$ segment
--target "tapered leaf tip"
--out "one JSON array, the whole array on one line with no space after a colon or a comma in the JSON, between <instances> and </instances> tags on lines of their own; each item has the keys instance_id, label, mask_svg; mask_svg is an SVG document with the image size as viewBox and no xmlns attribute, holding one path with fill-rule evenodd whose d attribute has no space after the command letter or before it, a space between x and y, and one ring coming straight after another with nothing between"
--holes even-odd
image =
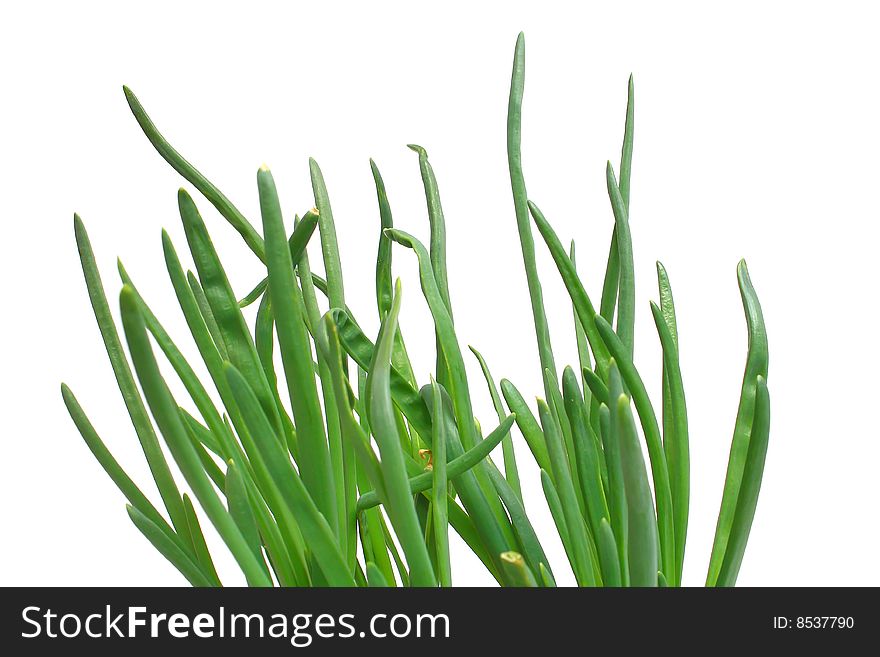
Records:
<instances>
[{"instance_id":1,"label":"tapered leaf tip","mask_svg":"<svg viewBox=\"0 0 880 657\"><path fill-rule=\"evenodd\" d=\"M737 267L737 276L740 287L750 287L752 286L747 264L744 258L738 262Z\"/></svg>"},{"instance_id":2,"label":"tapered leaf tip","mask_svg":"<svg viewBox=\"0 0 880 657\"><path fill-rule=\"evenodd\" d=\"M527 200L527 205L529 212L539 229L543 235L542 224L549 227L546 220L541 211L535 203L531 200Z\"/></svg>"},{"instance_id":3,"label":"tapered leaf tip","mask_svg":"<svg viewBox=\"0 0 880 657\"><path fill-rule=\"evenodd\" d=\"M137 101L136 95L134 93L127 85L122 85L123 92L129 104L136 103Z\"/></svg>"},{"instance_id":4,"label":"tapered leaf tip","mask_svg":"<svg viewBox=\"0 0 880 657\"><path fill-rule=\"evenodd\" d=\"M135 313L139 315L140 311L137 305L137 301L135 292L132 286L127 283L122 286L119 299L121 311L124 315L128 313Z\"/></svg>"},{"instance_id":5,"label":"tapered leaf tip","mask_svg":"<svg viewBox=\"0 0 880 657\"><path fill-rule=\"evenodd\" d=\"M178 204L188 203L192 203L191 197L187 191L183 186L178 189Z\"/></svg>"},{"instance_id":6,"label":"tapered leaf tip","mask_svg":"<svg viewBox=\"0 0 880 657\"><path fill-rule=\"evenodd\" d=\"M427 158L428 156L427 152L425 148L419 145L415 144L407 144L407 148L417 153L421 157Z\"/></svg>"}]
</instances>

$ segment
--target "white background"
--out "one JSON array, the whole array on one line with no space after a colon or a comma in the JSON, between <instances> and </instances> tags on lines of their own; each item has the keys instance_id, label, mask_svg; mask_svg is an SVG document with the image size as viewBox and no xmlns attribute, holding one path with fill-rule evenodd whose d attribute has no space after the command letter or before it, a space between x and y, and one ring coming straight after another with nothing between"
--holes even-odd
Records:
<instances>
[{"instance_id":1,"label":"white background","mask_svg":"<svg viewBox=\"0 0 880 657\"><path fill-rule=\"evenodd\" d=\"M404 145L413 141L427 147L439 181L447 221L451 292L460 339L481 349L498 379L508 377L531 397L542 390L506 166L505 120L511 59L518 30L527 32L527 64L523 154L528 190L564 239L577 238L582 277L597 300L612 222L604 181L605 159L619 159L628 73L634 72L637 98L631 215L637 275L637 363L658 401L660 352L647 304L656 295L654 260L666 263L675 293L691 430L692 500L685 584L700 585L705 575L745 359L746 333L735 277L736 262L745 255L764 308L770 341L771 441L759 506L739 582L745 585L880 585L878 385L877 230L880 136L876 20L867 3L738 3L727 10L705 3L520 3L170 3L153 1L142 11L122 3L7 3L0 17L0 179L2 187L2 438L0 582L5 585L178 585L184 582L129 523L121 496L91 456L67 416L58 389L62 379L72 387L108 445L148 492L149 475L121 402L89 307L73 241L72 212L84 217L115 309L117 255L184 351L194 354L164 270L159 237L163 226L185 250L175 194L182 181L154 152L130 115L120 85L131 85L164 133L255 222L258 218L255 172L262 161L272 166L289 220L312 205L306 158L313 155L324 169L339 232L348 301L370 333L378 328L372 289L378 215L367 158L375 157L384 174L397 225L427 239L427 221L416 157ZM404 284L403 328L421 381L431 369L433 343L410 252L397 248L394 267ZM540 238L536 239L558 363L575 362L570 304ZM256 261L204 199L196 197L240 294L260 278ZM561 582L572 582L527 451L519 449L528 505ZM490 583L475 558L456 547L455 584ZM492 410L474 362L469 362L472 387L484 428L492 424ZM241 582L219 544L217 551L228 583Z\"/></svg>"}]
</instances>

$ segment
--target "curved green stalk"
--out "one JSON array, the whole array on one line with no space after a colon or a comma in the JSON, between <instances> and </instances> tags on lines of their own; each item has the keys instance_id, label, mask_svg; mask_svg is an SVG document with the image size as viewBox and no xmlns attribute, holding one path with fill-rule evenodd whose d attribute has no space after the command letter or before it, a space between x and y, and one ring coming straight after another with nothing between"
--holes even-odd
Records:
<instances>
[{"instance_id":1,"label":"curved green stalk","mask_svg":"<svg viewBox=\"0 0 880 657\"><path fill-rule=\"evenodd\" d=\"M345 308L342 272L334 220L327 191L322 172L316 161L310 157L309 163L311 179L317 212L323 259L327 277L329 300L332 307Z\"/></svg>"},{"instance_id":2,"label":"curved green stalk","mask_svg":"<svg viewBox=\"0 0 880 657\"><path fill-rule=\"evenodd\" d=\"M383 321L373 358L373 364L368 373L367 385L370 390L370 422L380 450L382 472L387 491L388 511L405 553L410 570L411 584L415 586L436 586L437 582L426 546L422 538L418 519L407 479L403 453L399 443L390 391L391 350L401 301L400 286L398 282L390 312Z\"/></svg>"},{"instance_id":3,"label":"curved green stalk","mask_svg":"<svg viewBox=\"0 0 880 657\"><path fill-rule=\"evenodd\" d=\"M467 382L465 364L456 338L451 316L444 303L431 267L430 257L424 246L417 239L406 233L395 228L384 231L394 241L413 250L418 258L421 286L433 318L438 338L449 369L450 377L449 385L464 449L470 449L475 445L478 439L472 420L473 414Z\"/></svg>"},{"instance_id":4,"label":"curved green stalk","mask_svg":"<svg viewBox=\"0 0 880 657\"><path fill-rule=\"evenodd\" d=\"M628 92L624 135L621 153L619 186L622 199L628 215L629 209L634 122L634 93L633 76L629 75ZM600 306L600 313L608 322L612 324L617 298L619 279L620 260L616 225L612 232Z\"/></svg>"},{"instance_id":5,"label":"curved green stalk","mask_svg":"<svg viewBox=\"0 0 880 657\"><path fill-rule=\"evenodd\" d=\"M445 222L436 177L429 161L427 151L421 146L414 144L408 144L408 148L418 154L420 171L425 193L430 227L430 258L437 285L448 311L452 314L448 285L446 259L446 237Z\"/></svg>"},{"instance_id":6,"label":"curved green stalk","mask_svg":"<svg viewBox=\"0 0 880 657\"><path fill-rule=\"evenodd\" d=\"M528 206L532 217L538 229L545 241L566 287L592 350L599 370L603 371L607 367L608 353L607 349L596 330L596 313L591 301L578 276L574 266L556 234L540 210L533 202L529 201Z\"/></svg>"},{"instance_id":7,"label":"curved green stalk","mask_svg":"<svg viewBox=\"0 0 880 657\"><path fill-rule=\"evenodd\" d=\"M385 229L393 228L393 221L384 181L378 168L374 161L370 158L370 164L376 190L380 214L380 233L376 265L376 291L377 303L380 319L390 310L393 297L392 264L392 243L389 237L384 233Z\"/></svg>"},{"instance_id":8,"label":"curved green stalk","mask_svg":"<svg viewBox=\"0 0 880 657\"><path fill-rule=\"evenodd\" d=\"M572 302L572 308L579 366L580 371L591 370L591 362L588 342L583 327L577 313L577 309ZM575 243L574 239L570 241L569 256L573 268L577 269ZM588 419L589 421L589 411L591 403L591 392L584 381L584 401L586 405Z\"/></svg>"},{"instance_id":9,"label":"curved green stalk","mask_svg":"<svg viewBox=\"0 0 880 657\"><path fill-rule=\"evenodd\" d=\"M620 262L617 321L617 332L627 351L628 356L632 359L634 340L635 285L634 265L627 207L623 200L610 160L606 167L606 184L615 220L615 228Z\"/></svg>"},{"instance_id":10,"label":"curved green stalk","mask_svg":"<svg viewBox=\"0 0 880 657\"><path fill-rule=\"evenodd\" d=\"M551 462L554 486L559 496L562 512L567 529L573 557L572 565L579 584L583 586L595 586L596 582L593 575L593 569L589 560L592 553L583 518L580 514L574 486L572 480L559 427L549 408L544 400L538 399L539 414L547 444Z\"/></svg>"},{"instance_id":11,"label":"curved green stalk","mask_svg":"<svg viewBox=\"0 0 880 657\"><path fill-rule=\"evenodd\" d=\"M556 368L551 345L549 330L544 307L542 290L536 266L534 243L529 220L528 197L522 167L521 145L522 121L522 105L524 89L525 63L525 47L524 34L520 31L516 44L511 79L507 120L507 145L508 163L517 224L535 328L541 369L550 370L553 380L557 380ZM545 395L549 398L550 392L545 389Z\"/></svg>"},{"instance_id":12,"label":"curved green stalk","mask_svg":"<svg viewBox=\"0 0 880 657\"><path fill-rule=\"evenodd\" d=\"M668 409L670 430L664 430L664 445L670 477L675 532L676 568L675 576L672 580L673 585L680 585L684 560L688 521L690 488L690 460L687 411L677 348L674 337L662 309L652 302L651 309L663 349L664 367L664 386L668 392L668 403L664 399L664 412Z\"/></svg>"},{"instance_id":13,"label":"curved green stalk","mask_svg":"<svg viewBox=\"0 0 880 657\"><path fill-rule=\"evenodd\" d=\"M313 368L302 297L294 278L293 265L282 221L280 207L274 181L268 169L262 168L257 175L265 238L270 296L293 415L297 430L300 466L306 488L334 532L338 532L337 515L334 482L323 419Z\"/></svg>"},{"instance_id":14,"label":"curved green stalk","mask_svg":"<svg viewBox=\"0 0 880 657\"><path fill-rule=\"evenodd\" d=\"M245 242L258 257L263 261L265 252L262 238L253 226L222 192L209 181L171 146L158 130L133 92L128 87L122 86L125 96L131 110L142 130L159 154L181 175L206 197L217 210L241 235Z\"/></svg>"},{"instance_id":15,"label":"curved green stalk","mask_svg":"<svg viewBox=\"0 0 880 657\"><path fill-rule=\"evenodd\" d=\"M675 566L675 539L672 500L668 469L657 419L642 379L629 358L624 344L603 317L596 317L597 328L615 360L638 413L648 450L657 502L657 519L659 530L661 564L663 573L672 581L677 581ZM614 404L615 392L609 386L609 394ZM618 397L622 390L617 392Z\"/></svg>"},{"instance_id":16,"label":"curved green stalk","mask_svg":"<svg viewBox=\"0 0 880 657\"><path fill-rule=\"evenodd\" d=\"M600 520L609 516L604 492L595 438L588 434L591 430L586 418L583 397L578 387L577 377L571 367L566 367L563 373L563 392L566 415L572 429L576 466L580 475L579 479L588 514L589 526L593 536L597 536Z\"/></svg>"},{"instance_id":17,"label":"curved green stalk","mask_svg":"<svg viewBox=\"0 0 880 657\"><path fill-rule=\"evenodd\" d=\"M393 362L390 374L390 384L392 399L395 405L420 436L430 436L432 432L432 423L429 411L418 391L404 374L400 373ZM365 335L349 313L341 309L332 309L327 312L335 324L340 341L346 352L361 369L368 369L373 356L374 345Z\"/></svg>"},{"instance_id":18,"label":"curved green stalk","mask_svg":"<svg viewBox=\"0 0 880 657\"><path fill-rule=\"evenodd\" d=\"M177 410L177 406L160 373L148 339L143 319L138 308L137 300L131 288L124 286L120 296L123 325L134 365L148 404L179 468L204 509L231 551L252 586L269 586L272 582L265 574L227 511L220 501L200 463L196 451L189 440Z\"/></svg>"},{"instance_id":19,"label":"curved green stalk","mask_svg":"<svg viewBox=\"0 0 880 657\"><path fill-rule=\"evenodd\" d=\"M509 434L502 440L503 460L504 464L505 478L518 497L522 499L521 485L511 436ZM483 356L473 347L468 347L478 360L488 388L492 402L499 420L503 422L505 411L493 378Z\"/></svg>"},{"instance_id":20,"label":"curved green stalk","mask_svg":"<svg viewBox=\"0 0 880 657\"><path fill-rule=\"evenodd\" d=\"M226 371L230 386L250 431L255 449L248 454L252 462L259 459L283 497L284 503L296 518L304 539L328 584L332 586L354 586L354 581L327 517L322 513L309 493L300 476L293 467L286 452L270 430L270 424L246 379L231 363L226 363Z\"/></svg>"},{"instance_id":21,"label":"curved green stalk","mask_svg":"<svg viewBox=\"0 0 880 657\"><path fill-rule=\"evenodd\" d=\"M218 327L230 361L240 370L254 390L278 435L283 435L280 416L261 364L251 335L225 271L202 218L189 194L181 188L178 193L178 205L187 240L205 295Z\"/></svg>"},{"instance_id":22,"label":"curved green stalk","mask_svg":"<svg viewBox=\"0 0 880 657\"><path fill-rule=\"evenodd\" d=\"M630 399L625 395L619 395L615 409L620 434L621 461L627 505L627 527L628 534L627 557L631 586L644 587L657 585L659 549L657 527L653 501L649 482L633 416L630 407Z\"/></svg>"},{"instance_id":23,"label":"curved green stalk","mask_svg":"<svg viewBox=\"0 0 880 657\"><path fill-rule=\"evenodd\" d=\"M754 422L757 391L757 376L767 379L768 363L768 346L766 329L760 304L751 282L745 261L741 260L737 268L738 282L748 328L748 352L740 399L728 464L727 473L711 556L706 586L716 586L725 556L738 501Z\"/></svg>"},{"instance_id":24,"label":"curved green stalk","mask_svg":"<svg viewBox=\"0 0 880 657\"><path fill-rule=\"evenodd\" d=\"M551 468L550 461L543 432L532 412L519 390L508 379L502 379L500 383L503 396L510 409L516 416L517 424L537 463L540 468L549 472Z\"/></svg>"},{"instance_id":25,"label":"curved green stalk","mask_svg":"<svg viewBox=\"0 0 880 657\"><path fill-rule=\"evenodd\" d=\"M770 415L770 400L765 378L758 374L754 419L751 437L743 475L742 483L725 556L716 586L733 586L737 578L753 521L762 479L769 437Z\"/></svg>"},{"instance_id":26,"label":"curved green stalk","mask_svg":"<svg viewBox=\"0 0 880 657\"><path fill-rule=\"evenodd\" d=\"M74 228L79 255L91 305L119 388L152 475L175 530L184 537L185 544L189 542L188 526L181 496L161 448L125 355L106 297L89 238L83 223L78 215L74 215Z\"/></svg>"}]
</instances>

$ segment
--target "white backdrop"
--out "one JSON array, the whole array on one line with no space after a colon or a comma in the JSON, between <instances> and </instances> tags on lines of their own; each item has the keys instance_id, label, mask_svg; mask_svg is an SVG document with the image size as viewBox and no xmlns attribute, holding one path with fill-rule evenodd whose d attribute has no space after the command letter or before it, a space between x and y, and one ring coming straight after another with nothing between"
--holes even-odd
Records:
<instances>
[{"instance_id":1,"label":"white backdrop","mask_svg":"<svg viewBox=\"0 0 880 657\"><path fill-rule=\"evenodd\" d=\"M735 263L745 255L764 309L770 340L771 440L759 506L739 580L742 585L880 585L878 382L877 264L880 161L877 18L864 3L738 3L733 12L709 3L517 3L247 3L153 2L144 13L117 3L18 3L0 16L2 79L0 170L3 204L2 439L0 585L180 585L184 581L129 524L123 499L82 443L61 402L59 382L69 383L111 449L147 491L149 475L118 393L88 303L73 241L72 214L78 210L87 225L115 309L117 255L160 317L188 353L194 354L164 270L160 241L162 226L184 247L175 194L182 181L153 151L128 111L120 85L129 84L168 138L250 217L258 217L255 173L263 161L272 167L289 220L312 205L306 158L313 155L323 167L336 216L348 301L370 333L377 329L372 275L379 218L367 158L374 157L384 174L397 225L427 239L427 220L416 156L404 146L412 141L427 148L439 181L447 221L451 294L460 338L482 350L497 378L508 377L530 396L542 391L506 166L505 119L511 60L517 31L526 32L527 62L523 154L528 189L563 239L578 239L580 270L591 294L598 298L612 220L604 182L605 159L619 159L628 74L636 75L636 122L631 213L637 277L636 361L658 402L660 352L647 304L656 295L654 260L665 262L675 293L691 431L692 501L685 584L703 583L722 487L746 350L745 325L736 284ZM404 284L403 326L420 380L432 367L433 340L410 252L397 248L393 265ZM547 306L559 363L575 362L570 304L552 262L536 235ZM240 294L260 276L255 259L203 198L196 197ZM572 582L527 450L518 449L528 506L562 582ZM490 583L476 559L456 546L455 584ZM487 427L494 417L475 362L468 362L478 413ZM217 545L226 580L237 583L231 561Z\"/></svg>"}]
</instances>

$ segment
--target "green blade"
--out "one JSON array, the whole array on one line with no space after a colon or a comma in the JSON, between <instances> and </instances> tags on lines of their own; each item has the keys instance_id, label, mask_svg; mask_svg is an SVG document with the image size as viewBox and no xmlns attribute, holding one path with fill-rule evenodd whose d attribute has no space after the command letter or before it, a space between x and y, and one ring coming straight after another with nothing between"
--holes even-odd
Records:
<instances>
[{"instance_id":1,"label":"green blade","mask_svg":"<svg viewBox=\"0 0 880 657\"><path fill-rule=\"evenodd\" d=\"M231 459L228 464L225 493L229 513L247 543L257 559L266 570L262 552L261 541L257 520L249 500L246 484L239 468Z\"/></svg>"},{"instance_id":2,"label":"green blade","mask_svg":"<svg viewBox=\"0 0 880 657\"><path fill-rule=\"evenodd\" d=\"M521 486L512 439L509 434L503 439L502 444L505 479L519 498L522 499ZM468 347L477 359L483 374L499 421L503 421L506 414L493 378L484 357L473 347Z\"/></svg>"},{"instance_id":3,"label":"green blade","mask_svg":"<svg viewBox=\"0 0 880 657\"><path fill-rule=\"evenodd\" d=\"M180 548L178 544L170 540L165 532L158 528L153 522L137 509L130 505L125 505L130 518L138 529L156 549L163 556L183 574L186 579L195 587L210 587L219 585L202 568L196 561Z\"/></svg>"},{"instance_id":4,"label":"green blade","mask_svg":"<svg viewBox=\"0 0 880 657\"><path fill-rule=\"evenodd\" d=\"M271 581L261 569L237 527L216 494L208 477L202 467L195 449L189 439L173 398L160 372L149 342L144 323L135 294L130 287L124 286L120 296L123 325L134 365L148 404L174 459L197 498L245 574L249 583L255 586L271 586Z\"/></svg>"},{"instance_id":5,"label":"green blade","mask_svg":"<svg viewBox=\"0 0 880 657\"><path fill-rule=\"evenodd\" d=\"M622 585L621 578L619 557L618 557L616 540L612 529L607 520L603 518L599 522L599 527L596 533L596 539L604 586L611 587L619 587Z\"/></svg>"},{"instance_id":6,"label":"green blade","mask_svg":"<svg viewBox=\"0 0 880 657\"><path fill-rule=\"evenodd\" d=\"M578 387L577 377L571 367L566 367L563 373L563 386L565 410L569 422L572 428L576 464L580 475L579 479L588 514L589 526L594 537L598 535L600 519L609 517L599 462L599 455L596 448L596 439L589 434L592 430L587 422L583 397Z\"/></svg>"},{"instance_id":7,"label":"green blade","mask_svg":"<svg viewBox=\"0 0 880 657\"><path fill-rule=\"evenodd\" d=\"M354 581L331 528L325 516L321 513L289 459L287 453L269 429L269 421L258 402L254 393L244 376L230 364L226 364L226 376L253 438L257 453L250 454L251 460L260 459L283 497L286 506L296 518L305 541L330 586L354 586Z\"/></svg>"},{"instance_id":8,"label":"green blade","mask_svg":"<svg viewBox=\"0 0 880 657\"><path fill-rule=\"evenodd\" d=\"M309 162L311 179L317 212L323 259L327 275L328 293L331 307L345 308L345 305L342 274L334 221L327 191L322 172L316 161L310 158Z\"/></svg>"},{"instance_id":9,"label":"green blade","mask_svg":"<svg viewBox=\"0 0 880 657\"><path fill-rule=\"evenodd\" d=\"M607 367L608 351L598 334L595 327L595 319L596 315L593 305L578 276L574 266L556 234L538 207L530 201L528 207L535 223L546 243L574 305L597 363L598 368L602 371Z\"/></svg>"},{"instance_id":10,"label":"green blade","mask_svg":"<svg viewBox=\"0 0 880 657\"><path fill-rule=\"evenodd\" d=\"M610 160L606 167L606 184L615 220L615 227L620 263L618 301L617 333L627 350L627 354L632 358L634 341L635 285L635 281L631 234L630 232L627 207L623 200Z\"/></svg>"},{"instance_id":11,"label":"green blade","mask_svg":"<svg viewBox=\"0 0 880 657\"><path fill-rule=\"evenodd\" d=\"M183 493L183 501L194 549L194 552L198 562L209 579L213 586L220 586L221 584L218 576L205 539L193 504L189 496Z\"/></svg>"},{"instance_id":12,"label":"green blade","mask_svg":"<svg viewBox=\"0 0 880 657\"><path fill-rule=\"evenodd\" d=\"M174 531L118 463L95 430L73 393L66 385L62 384L61 389L64 402L72 419L86 444L104 470L130 503L158 529L162 531L170 541L175 542L181 550L186 550L184 542Z\"/></svg>"},{"instance_id":13,"label":"green blade","mask_svg":"<svg viewBox=\"0 0 880 657\"><path fill-rule=\"evenodd\" d=\"M573 560L572 564L579 586L592 586L596 584L590 559L591 549L583 519L581 515L565 452L560 430L548 406L543 400L538 399L539 415L546 439L552 467L553 482L558 495L570 542ZM545 371L545 377L550 376L549 371Z\"/></svg>"},{"instance_id":14,"label":"green blade","mask_svg":"<svg viewBox=\"0 0 880 657\"><path fill-rule=\"evenodd\" d=\"M627 521L628 535L627 556L629 569L630 585L640 587L657 586L657 580L659 547L658 542L657 526L650 486L633 416L630 407L630 400L624 395L620 395L617 400L615 411L618 416L618 425L621 429L620 434L621 461L627 505Z\"/></svg>"},{"instance_id":15,"label":"green blade","mask_svg":"<svg viewBox=\"0 0 880 657\"><path fill-rule=\"evenodd\" d=\"M768 363L768 346L766 329L760 304L751 282L745 261L741 260L737 268L738 282L748 328L748 352L740 399L731 446L726 478L706 582L707 586L714 586L718 581L733 523L754 423L757 391L757 376L767 379Z\"/></svg>"},{"instance_id":16,"label":"green blade","mask_svg":"<svg viewBox=\"0 0 880 657\"><path fill-rule=\"evenodd\" d=\"M244 376L233 365L226 363L226 374L231 388L249 428L256 450L249 454L252 461L260 460L281 493L285 504L296 518L304 539L329 586L354 586L354 581L330 525L308 492L299 474L293 467L285 450L270 430L269 422Z\"/></svg>"},{"instance_id":17,"label":"green blade","mask_svg":"<svg viewBox=\"0 0 880 657\"><path fill-rule=\"evenodd\" d=\"M292 261L282 221L280 207L273 177L267 168L262 168L258 173L258 184L266 245L267 265L269 273L269 291L294 420L297 429L300 470L307 490L335 533L339 532L334 480L320 402L314 375L310 343L304 320L305 314L302 297L294 277Z\"/></svg>"},{"instance_id":18,"label":"green blade","mask_svg":"<svg viewBox=\"0 0 880 657\"><path fill-rule=\"evenodd\" d=\"M437 582L426 546L422 538L418 519L410 490L394 417L390 386L391 353L401 300L400 287L398 282L391 310L383 321L367 383L370 393L370 414L371 426L379 447L383 477L387 490L389 515L407 559L410 570L412 586L436 586Z\"/></svg>"},{"instance_id":19,"label":"green blade","mask_svg":"<svg viewBox=\"0 0 880 657\"><path fill-rule=\"evenodd\" d=\"M716 586L733 586L737 578L753 521L762 479L769 437L770 415L770 400L765 379L760 374L757 378L757 389L754 419L748 453L743 473L742 483L723 565Z\"/></svg>"},{"instance_id":20,"label":"green blade","mask_svg":"<svg viewBox=\"0 0 880 657\"><path fill-rule=\"evenodd\" d=\"M690 482L690 462L687 411L676 342L661 308L652 302L651 309L663 349L664 367L664 387L667 393L664 400L664 445L670 477L675 531L676 565L676 573L672 580L672 585L680 585L684 558L688 522ZM666 429L668 413L670 429Z\"/></svg>"},{"instance_id":21,"label":"green blade","mask_svg":"<svg viewBox=\"0 0 880 657\"><path fill-rule=\"evenodd\" d=\"M629 211L630 187L634 122L634 88L632 75L630 75L628 86L628 94L624 135L621 154L619 187L621 196L628 215ZM600 308L600 313L610 324L613 320L618 291L620 261L616 225L612 233L602 293Z\"/></svg>"},{"instance_id":22,"label":"green blade","mask_svg":"<svg viewBox=\"0 0 880 657\"><path fill-rule=\"evenodd\" d=\"M517 224L534 322L541 367L541 371L547 370L551 372L553 380L557 379L556 368L551 345L549 330L544 307L541 284L538 276L533 238L529 221L528 197L522 167L521 143L522 137L522 105L524 89L525 63L525 47L524 34L520 31L516 44L511 79L507 120L507 145L508 163ZM545 395L549 398L549 391L545 391Z\"/></svg>"},{"instance_id":23,"label":"green blade","mask_svg":"<svg viewBox=\"0 0 880 657\"><path fill-rule=\"evenodd\" d=\"M433 526L433 531L438 568L438 578L440 586L447 587L452 586L449 552L448 532L447 475L447 461L446 448L447 438L444 432L445 426L441 421L433 424L434 432L432 438L432 492L431 503ZM433 416L440 417L442 401L437 383L431 379L434 407Z\"/></svg>"},{"instance_id":24,"label":"green blade","mask_svg":"<svg viewBox=\"0 0 880 657\"><path fill-rule=\"evenodd\" d=\"M449 385L462 442L465 449L473 448L478 439L473 422L473 412L469 393L465 366L455 333L451 316L444 303L432 271L429 253L420 242L410 235L397 229L390 229L385 232L394 241L413 250L418 259L420 278L423 292L434 320L435 328L443 353L449 367L450 378Z\"/></svg>"},{"instance_id":25,"label":"green blade","mask_svg":"<svg viewBox=\"0 0 880 657\"><path fill-rule=\"evenodd\" d=\"M500 383L503 396L510 409L516 416L517 424L537 463L541 469L549 471L551 467L544 436L541 428L519 390L508 380L502 379Z\"/></svg>"},{"instance_id":26,"label":"green blade","mask_svg":"<svg viewBox=\"0 0 880 657\"><path fill-rule=\"evenodd\" d=\"M661 565L661 569L670 580L677 581L676 566L675 537L671 488L668 469L660 432L655 413L643 381L628 355L625 345L605 319L600 316L596 318L596 326L614 359L627 388L631 393L633 402L636 408L648 450L653 481L657 499L657 521L659 526ZM613 404L615 391L608 389Z\"/></svg>"},{"instance_id":27,"label":"green blade","mask_svg":"<svg viewBox=\"0 0 880 657\"><path fill-rule=\"evenodd\" d=\"M229 359L247 378L267 413L277 434L284 435L277 407L258 356L252 337L226 273L203 220L191 197L182 188L178 193L178 205L188 244L206 297L227 350Z\"/></svg>"},{"instance_id":28,"label":"green blade","mask_svg":"<svg viewBox=\"0 0 880 657\"><path fill-rule=\"evenodd\" d=\"M157 151L172 167L206 197L217 210L241 235L245 242L260 259L264 261L264 247L262 238L253 226L231 202L209 181L171 146L158 130L132 91L123 85L123 90L131 110L144 133Z\"/></svg>"},{"instance_id":29,"label":"green blade","mask_svg":"<svg viewBox=\"0 0 880 657\"><path fill-rule=\"evenodd\" d=\"M88 235L81 219L75 214L74 225L77 245L90 300L97 322L116 380L158 490L176 531L188 542L188 526L182 500L135 382L121 343L106 297Z\"/></svg>"}]
</instances>

